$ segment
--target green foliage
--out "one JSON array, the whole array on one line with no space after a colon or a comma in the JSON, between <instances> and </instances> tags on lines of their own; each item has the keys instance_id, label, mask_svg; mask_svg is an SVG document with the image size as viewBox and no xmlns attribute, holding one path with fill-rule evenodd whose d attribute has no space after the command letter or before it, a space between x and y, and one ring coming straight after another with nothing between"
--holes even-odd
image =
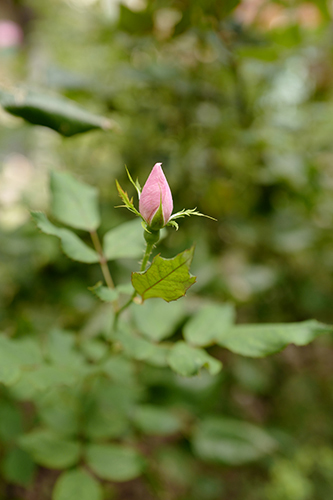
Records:
<instances>
[{"instance_id":1,"label":"green foliage","mask_svg":"<svg viewBox=\"0 0 333 500\"><path fill-rule=\"evenodd\" d=\"M75 228L90 231L97 229L100 223L100 218L98 204L98 193L96 189L77 180L67 173L63 172L52 172L50 185L52 197L51 198L51 210L53 215L61 222Z\"/></svg>"},{"instance_id":2,"label":"green foliage","mask_svg":"<svg viewBox=\"0 0 333 500\"><path fill-rule=\"evenodd\" d=\"M157 300L153 300L151 301L147 301L140 305L133 305L132 310L137 327L142 334L147 338L153 341L160 341L170 336L174 333L175 329L184 318L186 313L180 301L168 303Z\"/></svg>"},{"instance_id":3,"label":"green foliage","mask_svg":"<svg viewBox=\"0 0 333 500\"><path fill-rule=\"evenodd\" d=\"M226 304L224 305L209 305L203 308L190 319L186 324L184 330L184 336L187 342L199 346L206 346L215 343L219 343L227 335L228 335L235 320L235 311L232 304Z\"/></svg>"},{"instance_id":4,"label":"green foliage","mask_svg":"<svg viewBox=\"0 0 333 500\"><path fill-rule=\"evenodd\" d=\"M78 462L80 455L80 446L79 442L72 440L66 440L46 429L36 429L34 431L19 438L19 444L21 448L31 454L36 463L53 469L64 469L70 467Z\"/></svg>"},{"instance_id":5,"label":"green foliage","mask_svg":"<svg viewBox=\"0 0 333 500\"><path fill-rule=\"evenodd\" d=\"M0 163L0 383L1 496L11 498L65 499L70 498L167 498L171 500L331 500L333 471L331 418L332 348L332 318L332 199L331 172L332 150L332 66L328 2L266 3L228 1L158 2L103 2L11 1L10 18L24 23L24 46L0 47L2 79L7 88L1 92ZM139 184L156 161L162 162L171 186L176 216L190 215L192 206L218 220L184 218L180 232L164 230L166 237L144 254L146 235L134 215L113 208L119 204L115 181L124 205L138 215L132 199L119 185L140 191ZM180 301L192 279L189 266L183 264L184 283L175 285L174 262L181 262L193 243L197 247L191 267L198 281ZM53 93L8 90L27 75L40 89L51 89ZM45 211L48 171L52 169L50 221L40 210ZM88 112L88 108L120 122L122 134L105 133L115 122ZM57 238L47 238L27 223L30 208L39 230ZM91 231L92 245L80 234L69 229ZM149 300L150 285L158 297L173 301ZM172 274L155 277L168 265ZM141 288L129 284L131 272ZM59 239L68 260L57 251ZM126 163L134 178L126 178ZM51 217L70 228L58 226Z\"/></svg>"},{"instance_id":6,"label":"green foliage","mask_svg":"<svg viewBox=\"0 0 333 500\"><path fill-rule=\"evenodd\" d=\"M214 462L231 465L241 465L256 460L270 453L277 447L277 443L270 435L261 429L250 424L234 420L212 417L208 417L200 423L194 433L192 442L194 451L201 459Z\"/></svg>"},{"instance_id":7,"label":"green foliage","mask_svg":"<svg viewBox=\"0 0 333 500\"><path fill-rule=\"evenodd\" d=\"M234 352L245 356L260 357L269 355L281 350L291 343L298 345L305 345L311 342L319 335L327 333L332 333L332 327L327 325L322 324L314 320L311 320L293 324L273 324L251 325L239 325L234 327L226 334L224 338L219 340L218 343L223 346Z\"/></svg>"},{"instance_id":8,"label":"green foliage","mask_svg":"<svg viewBox=\"0 0 333 500\"><path fill-rule=\"evenodd\" d=\"M122 224L115 228L107 232L104 236L104 252L107 259L112 260L122 258L138 258L143 254L144 246L144 242L142 236L142 227L140 221L134 220Z\"/></svg>"},{"instance_id":9,"label":"green foliage","mask_svg":"<svg viewBox=\"0 0 333 500\"><path fill-rule=\"evenodd\" d=\"M168 302L176 300L185 294L189 287L195 283L196 278L189 273L189 270L193 256L194 250L194 246L192 248L181 253L172 259L165 259L157 255L150 266L147 271L139 273L132 273L132 284L134 288L142 298L144 300L151 298L161 298Z\"/></svg>"},{"instance_id":10,"label":"green foliage","mask_svg":"<svg viewBox=\"0 0 333 500\"><path fill-rule=\"evenodd\" d=\"M20 117L32 124L36 125L40 125L51 128L64 136L68 137L95 129L102 129L106 130L111 128L111 122L105 118L93 114L77 105L77 103L61 96L54 96L31 90L19 89L12 93L0 89L0 104L5 110L13 115Z\"/></svg>"},{"instance_id":11,"label":"green foliage","mask_svg":"<svg viewBox=\"0 0 333 500\"><path fill-rule=\"evenodd\" d=\"M32 217L38 228L44 233L58 237L61 241L62 248L65 254L70 258L77 261L85 263L94 263L99 261L99 257L96 251L89 247L73 232L67 229L58 227L51 223L43 213L39 212L31 212Z\"/></svg>"},{"instance_id":12,"label":"green foliage","mask_svg":"<svg viewBox=\"0 0 333 500\"><path fill-rule=\"evenodd\" d=\"M36 466L30 455L24 451L18 448L9 449L4 458L2 465L2 472L6 480L10 483L18 484L23 487L27 487L31 485L34 477Z\"/></svg>"},{"instance_id":13,"label":"green foliage","mask_svg":"<svg viewBox=\"0 0 333 500\"><path fill-rule=\"evenodd\" d=\"M102 500L103 496L102 489L97 480L95 479L83 469L75 469L62 473L57 481L52 494L52 500L70 500L74 498L79 498L83 500Z\"/></svg>"},{"instance_id":14,"label":"green foliage","mask_svg":"<svg viewBox=\"0 0 333 500\"><path fill-rule=\"evenodd\" d=\"M143 405L136 408L133 416L133 420L138 429L144 433L150 435L171 435L181 431L183 426L182 420L173 412L167 409L157 408L152 405Z\"/></svg>"},{"instance_id":15,"label":"green foliage","mask_svg":"<svg viewBox=\"0 0 333 500\"><path fill-rule=\"evenodd\" d=\"M171 368L177 373L186 377L197 375L202 367L206 367L211 375L215 375L222 369L222 363L206 353L204 350L187 345L185 342L179 341L174 344L168 357L168 362Z\"/></svg>"},{"instance_id":16,"label":"green foliage","mask_svg":"<svg viewBox=\"0 0 333 500\"><path fill-rule=\"evenodd\" d=\"M86 457L87 463L92 470L99 478L115 481L127 481L139 476L143 471L145 463L142 457L137 451L132 448L119 445L103 445L93 444L87 446L86 453Z\"/></svg>"}]
</instances>

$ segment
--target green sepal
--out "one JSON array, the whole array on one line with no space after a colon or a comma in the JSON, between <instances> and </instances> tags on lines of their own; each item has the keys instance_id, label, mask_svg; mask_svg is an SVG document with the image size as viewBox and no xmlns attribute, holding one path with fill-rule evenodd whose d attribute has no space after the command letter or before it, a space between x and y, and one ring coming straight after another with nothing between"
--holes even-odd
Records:
<instances>
[{"instance_id":1,"label":"green sepal","mask_svg":"<svg viewBox=\"0 0 333 500\"><path fill-rule=\"evenodd\" d=\"M127 167L126 165L125 167L126 171L129 179L132 184L135 188L137 192L138 196L138 199L140 199L141 194L141 190L142 190L138 180L138 178L134 181L131 176Z\"/></svg>"},{"instance_id":2,"label":"green sepal","mask_svg":"<svg viewBox=\"0 0 333 500\"><path fill-rule=\"evenodd\" d=\"M196 212L196 208L193 209L183 209L179 212L176 213L171 216L169 222L167 223L171 225L172 221L179 218L184 218L185 216L189 216L194 215L208 218L215 221L218 220L212 217L201 213L197 211Z\"/></svg>"},{"instance_id":3,"label":"green sepal","mask_svg":"<svg viewBox=\"0 0 333 500\"><path fill-rule=\"evenodd\" d=\"M122 188L117 180L116 181L116 185L118 193L124 204L117 207L115 208L124 207L126 208L130 211L141 218L143 220L144 220L142 216L139 211L135 208L133 202L133 198L130 199L127 193Z\"/></svg>"}]
</instances>

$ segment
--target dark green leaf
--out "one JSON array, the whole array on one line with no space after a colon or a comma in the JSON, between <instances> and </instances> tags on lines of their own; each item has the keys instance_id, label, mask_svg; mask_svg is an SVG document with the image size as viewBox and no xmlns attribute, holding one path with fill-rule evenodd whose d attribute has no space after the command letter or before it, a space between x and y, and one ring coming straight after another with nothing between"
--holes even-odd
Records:
<instances>
[{"instance_id":1,"label":"dark green leaf","mask_svg":"<svg viewBox=\"0 0 333 500\"><path fill-rule=\"evenodd\" d=\"M124 5L120 3L119 28L132 34L142 35L151 32L153 26L153 22L152 13L147 10L135 12L128 8Z\"/></svg>"},{"instance_id":2,"label":"dark green leaf","mask_svg":"<svg viewBox=\"0 0 333 500\"><path fill-rule=\"evenodd\" d=\"M132 273L132 285L144 301L149 298L162 298L168 302L176 300L185 294L188 288L195 283L196 278L189 273L189 270L193 256L194 250L194 247L181 253L171 259L165 259L157 255L146 272L138 272Z\"/></svg>"},{"instance_id":3,"label":"dark green leaf","mask_svg":"<svg viewBox=\"0 0 333 500\"><path fill-rule=\"evenodd\" d=\"M72 259L80 262L89 263L95 263L99 261L99 257L97 252L85 244L76 234L69 230L64 228L60 228L52 224L42 212L31 212L32 217L37 225L38 228L46 234L53 235L60 238L62 248L65 254Z\"/></svg>"},{"instance_id":4,"label":"dark green leaf","mask_svg":"<svg viewBox=\"0 0 333 500\"><path fill-rule=\"evenodd\" d=\"M208 354L205 350L193 347L188 345L182 341L175 343L171 349L168 359L169 366L178 374L189 377L198 374L201 368L205 366L211 375L215 375L222 369L222 363Z\"/></svg>"},{"instance_id":5,"label":"dark green leaf","mask_svg":"<svg viewBox=\"0 0 333 500\"><path fill-rule=\"evenodd\" d=\"M22 450L18 448L11 448L6 454L3 460L2 467L2 472L6 480L10 483L18 484L18 485L27 487L32 483L33 477L35 470L35 465L29 454Z\"/></svg>"},{"instance_id":6,"label":"dark green leaf","mask_svg":"<svg viewBox=\"0 0 333 500\"><path fill-rule=\"evenodd\" d=\"M90 231L97 229L100 223L100 219L98 203L98 193L97 189L78 180L69 174L64 172L56 172L54 170L51 174L51 209L53 216L63 223L75 228Z\"/></svg>"},{"instance_id":7,"label":"dark green leaf","mask_svg":"<svg viewBox=\"0 0 333 500\"><path fill-rule=\"evenodd\" d=\"M246 356L257 357L263 357L282 350L289 344L304 345L308 344L321 334L333 332L333 327L321 323L315 320L309 320L298 323L277 324L239 325L235 326L228 332L226 332L225 338L218 341L219 345L225 347L233 352Z\"/></svg>"},{"instance_id":8,"label":"dark green leaf","mask_svg":"<svg viewBox=\"0 0 333 500\"><path fill-rule=\"evenodd\" d=\"M53 490L52 496L52 500L102 500L103 494L100 483L84 470L82 468L68 471L62 473L58 479Z\"/></svg>"},{"instance_id":9,"label":"dark green leaf","mask_svg":"<svg viewBox=\"0 0 333 500\"><path fill-rule=\"evenodd\" d=\"M0 92L0 103L5 110L14 115L22 118L32 124L45 126L57 131L61 134L68 137L76 134L86 132L93 129L110 129L112 126L112 122L105 118L89 112L78 106L75 102L61 96L56 96L44 94L40 92L19 89L14 93L4 92Z\"/></svg>"},{"instance_id":10,"label":"dark green leaf","mask_svg":"<svg viewBox=\"0 0 333 500\"><path fill-rule=\"evenodd\" d=\"M22 416L20 410L13 405L5 401L1 401L0 410L0 439L5 442L12 441L23 432Z\"/></svg>"},{"instance_id":11,"label":"dark green leaf","mask_svg":"<svg viewBox=\"0 0 333 500\"><path fill-rule=\"evenodd\" d=\"M97 476L102 479L114 481L128 481L137 477L142 473L145 463L144 459L137 451L132 448L120 445L88 445L86 449L86 458L87 464Z\"/></svg>"}]
</instances>

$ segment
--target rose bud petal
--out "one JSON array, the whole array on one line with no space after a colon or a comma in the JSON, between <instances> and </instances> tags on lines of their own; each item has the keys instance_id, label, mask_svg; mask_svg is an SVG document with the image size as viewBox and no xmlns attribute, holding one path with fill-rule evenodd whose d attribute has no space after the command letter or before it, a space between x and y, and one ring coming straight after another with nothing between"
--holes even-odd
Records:
<instances>
[{"instance_id":1,"label":"rose bud petal","mask_svg":"<svg viewBox=\"0 0 333 500\"><path fill-rule=\"evenodd\" d=\"M153 168L142 190L139 202L139 211L149 227L155 230L157 230L165 226L169 220L173 209L173 203L171 191L165 176L161 167L161 163L157 163Z\"/></svg>"}]
</instances>

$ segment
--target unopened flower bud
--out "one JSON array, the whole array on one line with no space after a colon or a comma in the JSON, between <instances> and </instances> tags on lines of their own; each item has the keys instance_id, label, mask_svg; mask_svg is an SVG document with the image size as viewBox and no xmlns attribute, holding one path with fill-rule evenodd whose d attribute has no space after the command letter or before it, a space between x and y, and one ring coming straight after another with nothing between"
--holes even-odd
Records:
<instances>
[{"instance_id":1,"label":"unopened flower bud","mask_svg":"<svg viewBox=\"0 0 333 500\"><path fill-rule=\"evenodd\" d=\"M171 216L173 208L173 203L171 191L165 176L161 167L161 163L157 163L153 168L142 190L139 202L139 211L150 229L157 230L165 226L168 222Z\"/></svg>"}]
</instances>

